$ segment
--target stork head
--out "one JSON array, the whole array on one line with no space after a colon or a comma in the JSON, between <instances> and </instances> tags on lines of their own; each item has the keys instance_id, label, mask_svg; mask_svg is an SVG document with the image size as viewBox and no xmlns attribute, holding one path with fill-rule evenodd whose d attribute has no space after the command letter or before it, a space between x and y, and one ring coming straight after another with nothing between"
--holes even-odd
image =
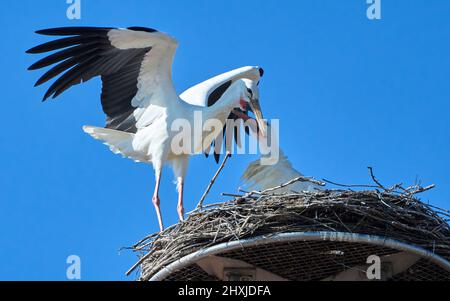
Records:
<instances>
[{"instance_id":1,"label":"stork head","mask_svg":"<svg viewBox=\"0 0 450 301\"><path fill-rule=\"evenodd\" d=\"M265 137L266 135L266 124L263 117L259 100L259 91L258 82L254 80L246 79L241 79L245 83L246 89L245 93L247 97L244 100L248 103L248 107L250 111L254 113L261 134ZM243 108L245 112L246 108Z\"/></svg>"}]
</instances>

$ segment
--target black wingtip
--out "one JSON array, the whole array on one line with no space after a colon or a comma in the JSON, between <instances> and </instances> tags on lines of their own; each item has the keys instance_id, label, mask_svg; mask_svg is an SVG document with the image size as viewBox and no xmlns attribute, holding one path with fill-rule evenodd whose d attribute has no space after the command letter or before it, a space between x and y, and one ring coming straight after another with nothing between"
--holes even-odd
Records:
<instances>
[{"instance_id":1,"label":"black wingtip","mask_svg":"<svg viewBox=\"0 0 450 301\"><path fill-rule=\"evenodd\" d=\"M39 68L36 67L36 64L33 64L26 69L29 71L31 71L39 69Z\"/></svg>"},{"instance_id":2,"label":"black wingtip","mask_svg":"<svg viewBox=\"0 0 450 301\"><path fill-rule=\"evenodd\" d=\"M50 88L45 94L42 100L42 102L44 102L49 99L50 96L53 96L51 95L55 93L54 92L52 88Z\"/></svg>"},{"instance_id":3,"label":"black wingtip","mask_svg":"<svg viewBox=\"0 0 450 301\"><path fill-rule=\"evenodd\" d=\"M108 27L90 27L80 26L77 26L73 27L61 27L45 29L35 31L36 35L37 34L49 36L72 36L90 34L104 34L114 28Z\"/></svg>"},{"instance_id":4,"label":"black wingtip","mask_svg":"<svg viewBox=\"0 0 450 301\"><path fill-rule=\"evenodd\" d=\"M131 26L133 27L129 27L126 29L137 31L142 31L151 33L153 32L157 32L157 30L152 28L143 27L137 26Z\"/></svg>"},{"instance_id":5,"label":"black wingtip","mask_svg":"<svg viewBox=\"0 0 450 301\"><path fill-rule=\"evenodd\" d=\"M42 102L44 102L48 100L51 95L52 94L49 94L48 90L42 99Z\"/></svg>"},{"instance_id":6,"label":"black wingtip","mask_svg":"<svg viewBox=\"0 0 450 301\"><path fill-rule=\"evenodd\" d=\"M35 47L31 48L26 51L27 54L38 54L46 52L57 49L59 48L51 49L46 49L45 46L49 43L44 43L46 44L39 45ZM52 41L53 44L56 41Z\"/></svg>"},{"instance_id":7,"label":"black wingtip","mask_svg":"<svg viewBox=\"0 0 450 301\"><path fill-rule=\"evenodd\" d=\"M39 46L35 46L37 47L33 47L25 51L26 54L36 54L41 53L37 51Z\"/></svg>"},{"instance_id":8,"label":"black wingtip","mask_svg":"<svg viewBox=\"0 0 450 301\"><path fill-rule=\"evenodd\" d=\"M43 67L44 66L41 66L40 62L41 61L37 62L28 67L29 68L26 70L31 71L37 70Z\"/></svg>"},{"instance_id":9,"label":"black wingtip","mask_svg":"<svg viewBox=\"0 0 450 301\"><path fill-rule=\"evenodd\" d=\"M53 28L51 29L45 29L37 30L36 29L35 34L44 35L48 35L48 33L49 31L55 29Z\"/></svg>"}]
</instances>

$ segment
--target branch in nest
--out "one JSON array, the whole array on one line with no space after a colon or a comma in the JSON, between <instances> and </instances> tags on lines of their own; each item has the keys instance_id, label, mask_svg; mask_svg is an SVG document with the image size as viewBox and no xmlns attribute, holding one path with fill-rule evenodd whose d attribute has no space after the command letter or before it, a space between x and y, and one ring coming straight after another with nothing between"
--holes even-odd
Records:
<instances>
[{"instance_id":1,"label":"branch in nest","mask_svg":"<svg viewBox=\"0 0 450 301\"><path fill-rule=\"evenodd\" d=\"M266 194L273 191L283 188L297 182L309 182L315 184L319 186L323 186L327 185L323 182L316 180L312 178L301 176L298 177L293 179L285 183L275 187L266 189L258 193L262 194Z\"/></svg>"},{"instance_id":2,"label":"branch in nest","mask_svg":"<svg viewBox=\"0 0 450 301\"><path fill-rule=\"evenodd\" d=\"M376 183L379 187L380 188L386 191L387 190L377 179L374 175L373 170L373 168L372 167L368 167L372 180Z\"/></svg>"},{"instance_id":3,"label":"branch in nest","mask_svg":"<svg viewBox=\"0 0 450 301\"><path fill-rule=\"evenodd\" d=\"M231 155L228 151L223 161L213 177L207 187L198 204L195 210L200 210L202 207L205 199L210 190L216 179L224 167L227 161Z\"/></svg>"},{"instance_id":4,"label":"branch in nest","mask_svg":"<svg viewBox=\"0 0 450 301\"><path fill-rule=\"evenodd\" d=\"M406 188L403 187L401 183L394 184L392 187L388 188L381 184L381 183L375 176L372 167L368 167L370 175L372 180L376 185L354 184L342 184L325 179L321 179L325 182L339 187L352 188L376 188L380 189L385 193L395 193L399 195L402 195L411 197L416 194L422 193L429 190L436 188L434 184L424 187L417 184Z\"/></svg>"}]
</instances>

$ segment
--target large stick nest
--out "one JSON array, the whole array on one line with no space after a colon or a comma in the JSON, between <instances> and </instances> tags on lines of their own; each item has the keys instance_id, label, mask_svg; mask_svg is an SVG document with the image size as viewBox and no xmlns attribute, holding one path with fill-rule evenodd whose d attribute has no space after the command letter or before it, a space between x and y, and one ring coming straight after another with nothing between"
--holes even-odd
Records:
<instances>
[{"instance_id":1,"label":"large stick nest","mask_svg":"<svg viewBox=\"0 0 450 301\"><path fill-rule=\"evenodd\" d=\"M380 189L360 191L340 190L326 190L315 192L294 192L274 195L273 190L264 192L252 192L241 195L236 195L234 200L224 203L211 205L191 213L186 221L177 224L160 233L150 235L133 246L133 250L139 252L140 260L130 271L139 266L141 267L140 280L148 280L162 268L174 261L200 249L209 247L216 244L267 234L291 232L334 231L376 235L394 239L424 248L450 260L450 241L449 212L424 203L413 196L427 189L416 186L404 189L397 185L390 189Z\"/></svg>"}]
</instances>

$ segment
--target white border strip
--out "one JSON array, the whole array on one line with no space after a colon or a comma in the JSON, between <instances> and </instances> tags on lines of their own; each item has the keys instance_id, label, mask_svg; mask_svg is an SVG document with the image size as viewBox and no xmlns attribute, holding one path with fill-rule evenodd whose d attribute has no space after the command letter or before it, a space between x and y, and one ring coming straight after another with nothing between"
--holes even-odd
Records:
<instances>
[{"instance_id":1,"label":"white border strip","mask_svg":"<svg viewBox=\"0 0 450 301\"><path fill-rule=\"evenodd\" d=\"M450 272L450 262L442 257L425 249L404 243L396 240L372 235L357 234L344 232L292 232L286 233L264 235L248 239L223 243L204 249L195 252L185 256L171 263L167 266L163 268L150 278L150 281L160 281L164 279L174 272L192 264L205 257L218 254L227 251L232 251L237 249L275 243L281 243L299 241L326 241L349 242L354 242L387 247L401 251L408 252L429 260L439 266Z\"/></svg>"}]
</instances>

